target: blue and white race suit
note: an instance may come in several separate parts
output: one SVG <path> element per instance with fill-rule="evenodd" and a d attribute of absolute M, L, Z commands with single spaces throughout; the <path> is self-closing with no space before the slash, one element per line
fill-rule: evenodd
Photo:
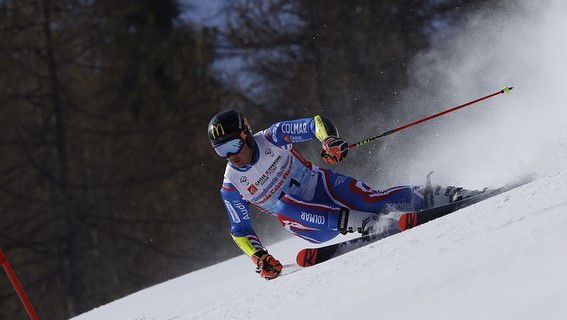
<path fill-rule="evenodd" d="M 424 204 L 422 195 L 417 191 L 417 187 L 401 186 L 382 191 L 378 191 L 351 177 L 318 167 L 305 160 L 293 147 L 293 143 L 308 141 L 316 137 L 314 118 L 304 118 L 299 120 L 279 122 L 254 135 L 253 159 L 249 165 L 239 169 L 228 162 L 221 190 L 221 195 L 230 218 L 232 238 L 246 254 L 251 255 L 263 247 L 252 226 L 249 204 L 263 211 L 276 216 L 285 229 L 304 239 L 314 243 L 321 243 L 332 239 L 339 234 L 338 221 L 338 213 L 341 206 L 356 211 L 378 213 L 382 212 L 389 206 L 401 207 L 411 209 L 421 209 Z"/>

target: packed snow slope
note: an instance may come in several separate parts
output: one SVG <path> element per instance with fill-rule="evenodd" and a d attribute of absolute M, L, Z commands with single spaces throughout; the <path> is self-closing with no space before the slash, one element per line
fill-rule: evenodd
<path fill-rule="evenodd" d="M 242 256 L 144 290 L 79 316 L 75 320 L 300 319 L 475 319 L 567 319 L 567 97 L 567 60 L 564 55 L 567 50 L 567 0 L 538 1 L 516 0 L 503 2 L 499 9 L 491 6 L 465 19 L 459 28 L 446 28 L 432 38 L 431 48 L 420 53 L 410 66 L 409 83 L 391 117 L 375 113 L 359 126 L 369 130 L 344 137 L 354 141 L 415 120 L 498 90 L 508 84 L 517 88 L 511 93 L 391 136 L 367 149 L 370 159 L 349 154 L 349 161 L 360 161 L 356 176 L 380 189 L 403 184 L 422 184 L 428 170 L 435 170 L 434 183 L 478 188 L 497 185 L 533 172 L 541 174 L 534 182 L 419 227 L 382 240 L 314 267 L 298 271 L 269 282 L 258 277 L 250 260 Z M 298 238 L 268 247 L 269 251 L 286 264 L 294 262 L 296 251 L 310 245 Z M 231 244 L 227 233 L 227 246 Z"/>
<path fill-rule="evenodd" d="M 567 171 L 541 176 L 534 182 L 418 227 L 382 240 L 319 265 L 294 272 L 272 281 L 263 280 L 254 273 L 252 264 L 247 257 L 239 257 L 192 273 L 139 292 L 74 318 L 76 320 L 148 320 L 229 319 L 340 319 L 367 317 L 374 319 L 567 319 Z M 302 240 L 291 239 L 270 247 L 272 253 L 284 263 L 293 263 L 297 249 L 310 245 Z"/>

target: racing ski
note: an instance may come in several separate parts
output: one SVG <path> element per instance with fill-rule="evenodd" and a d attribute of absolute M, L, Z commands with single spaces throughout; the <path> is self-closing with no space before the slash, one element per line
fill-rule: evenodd
<path fill-rule="evenodd" d="M 506 185 L 496 189 L 486 189 L 473 196 L 442 206 L 409 213 L 403 213 L 399 219 L 400 232 L 446 215 L 450 213 L 508 191 L 516 188 L 533 180 L 530 178 Z M 309 248 L 303 249 L 297 254 L 296 261 L 299 266 L 304 267 L 309 267 L 328 260 L 335 257 L 375 242 L 387 236 L 388 235 L 370 234 L 364 236 L 325 246 L 316 248 Z"/>
<path fill-rule="evenodd" d="M 384 237 L 377 234 L 370 234 L 364 236 L 317 248 L 309 248 L 303 249 L 297 254 L 296 261 L 299 266 L 304 267 L 308 267 L 328 260 L 332 258 L 377 241 Z"/>
<path fill-rule="evenodd" d="M 433 220 L 444 216 L 458 210 L 477 203 L 513 189 L 532 181 L 531 177 L 514 183 L 507 184 L 497 189 L 486 189 L 473 196 L 456 201 L 443 206 L 436 207 L 415 212 L 403 213 L 398 220 L 400 230 L 403 231 Z"/>

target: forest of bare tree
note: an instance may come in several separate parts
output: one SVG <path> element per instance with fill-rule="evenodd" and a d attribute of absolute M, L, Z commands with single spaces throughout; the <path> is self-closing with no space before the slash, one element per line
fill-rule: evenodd
<path fill-rule="evenodd" d="M 401 0 L 361 1 L 240 0 L 226 2 L 218 14 L 222 26 L 204 26 L 183 18 L 183 12 L 193 8 L 175 0 L 112 1 L 108 0 L 0 0 L 0 247 L 4 250 L 42 319 L 66 319 L 138 290 L 239 254 L 228 233 L 229 223 L 218 193 L 225 164 L 211 149 L 205 130 L 210 117 L 222 109 L 235 108 L 248 114 L 254 129 L 261 129 L 280 120 L 323 114 L 346 130 L 388 114 L 397 102 L 397 93 L 407 86 L 407 69 L 414 55 L 428 47 L 431 34 L 449 31 L 463 13 L 477 9 L 484 1 L 459 0 L 413 1 Z M 0 277 L 0 319 L 26 319 L 26 315 L 6 277 Z M 279 232 L 275 221 L 257 214 L 254 219 L 260 235 Z M 307 153 L 316 163 L 317 147 Z M 346 164 L 345 171 L 355 172 L 353 165 Z"/>

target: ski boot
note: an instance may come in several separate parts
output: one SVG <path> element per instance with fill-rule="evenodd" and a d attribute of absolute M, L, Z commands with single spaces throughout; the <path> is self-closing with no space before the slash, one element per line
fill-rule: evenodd
<path fill-rule="evenodd" d="M 488 190 L 486 187 L 482 191 L 463 189 L 462 187 L 446 186 L 446 187 L 438 185 L 434 187 L 431 183 L 431 179 L 430 178 L 433 173 L 432 170 L 427 176 L 425 185 L 421 189 L 424 200 L 424 210 L 440 207 L 475 196 Z M 402 231 L 412 228 L 418 225 L 418 213 L 414 212 L 407 212 L 402 214 L 398 220 L 399 229 Z"/>
<path fill-rule="evenodd" d="M 362 236 L 370 234 L 382 234 L 386 236 L 399 232 L 397 225 L 399 216 L 401 213 L 398 211 L 394 211 L 387 213 L 376 213 L 345 209 L 342 213 L 339 224 L 339 230 L 341 234 L 359 232 Z"/>
<path fill-rule="evenodd" d="M 474 196 L 487 190 L 486 188 L 481 191 L 477 190 L 473 190 L 463 189 L 462 187 L 448 186 L 442 186 L 438 185 L 434 186 L 431 183 L 431 175 L 435 172 L 431 171 L 426 178 L 426 184 L 423 186 L 421 191 L 424 197 L 425 203 L 424 209 L 442 206 L 457 201 L 462 200 L 469 197 Z"/>

